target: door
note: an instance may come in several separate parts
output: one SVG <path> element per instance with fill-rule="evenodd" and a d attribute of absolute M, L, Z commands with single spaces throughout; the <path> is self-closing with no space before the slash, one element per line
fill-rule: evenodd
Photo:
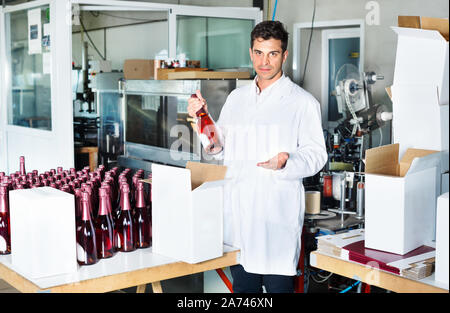
<path fill-rule="evenodd" d="M 69 0 L 40 0 L 3 8 L 0 15 L 0 58 L 1 62 L 0 93 L 1 100 L 0 133 L 0 170 L 8 174 L 19 170 L 19 156 L 25 156 L 27 171 L 36 170 L 42 172 L 60 166 L 66 169 L 74 166 L 72 97 L 70 84 L 71 64 L 70 38 L 71 26 L 66 19 Z"/>
<path fill-rule="evenodd" d="M 336 97 L 332 93 L 335 87 L 337 73 L 342 66 L 346 64 L 351 64 L 359 68 L 359 52 L 360 40 L 358 36 L 353 38 L 337 38 L 329 39 L 329 58 L 328 65 L 329 63 L 328 76 L 328 121 L 336 121 L 343 117 L 340 113 L 339 114 Z"/>

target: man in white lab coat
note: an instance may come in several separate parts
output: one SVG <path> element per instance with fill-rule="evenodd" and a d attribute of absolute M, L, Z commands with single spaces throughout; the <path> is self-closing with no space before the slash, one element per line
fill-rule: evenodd
<path fill-rule="evenodd" d="M 234 90 L 228 97 L 217 122 L 223 142 L 223 150 L 221 155 L 227 168 L 227 177 L 232 182 L 224 189 L 224 242 L 240 248 L 240 265 L 232 266 L 233 292 L 261 292 L 263 284 L 267 292 L 293 292 L 301 244 L 301 234 L 304 217 L 305 198 L 302 178 L 314 175 L 322 169 L 326 162 L 327 156 L 321 124 L 320 105 L 313 96 L 292 82 L 282 71 L 282 66 L 288 55 L 287 47 L 288 35 L 281 22 L 276 21 L 264 21 L 255 26 L 251 34 L 250 56 L 257 75 L 252 84 Z M 202 106 L 207 109 L 206 101 L 197 90 L 198 99 L 190 98 L 188 108 L 189 115 L 193 116 Z"/>

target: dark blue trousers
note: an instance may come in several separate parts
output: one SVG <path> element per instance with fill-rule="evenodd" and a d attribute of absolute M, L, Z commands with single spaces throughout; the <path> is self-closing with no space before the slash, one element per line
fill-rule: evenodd
<path fill-rule="evenodd" d="M 294 282 L 295 276 L 275 275 L 269 275 L 257 274 L 249 273 L 245 271 L 242 265 L 236 265 L 230 267 L 231 274 L 233 278 L 233 293 L 262 293 L 263 291 L 262 286 L 264 285 L 267 293 L 294 293 Z"/>

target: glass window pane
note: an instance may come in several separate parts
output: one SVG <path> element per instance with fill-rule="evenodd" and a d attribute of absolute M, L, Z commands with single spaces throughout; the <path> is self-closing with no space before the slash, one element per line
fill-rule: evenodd
<path fill-rule="evenodd" d="M 49 16 L 49 5 L 38 8 L 8 13 L 6 21 L 9 32 L 7 35 L 8 44 L 7 44 L 10 70 L 11 76 L 11 96 L 8 105 L 8 124 L 47 130 L 51 130 L 51 98 L 50 65 Z"/>
<path fill-rule="evenodd" d="M 249 54 L 250 42 L 250 34 L 254 25 L 254 21 L 250 20 L 208 17 L 184 16 L 177 16 L 177 56 L 182 53 L 186 54 L 186 58 L 190 60 L 200 60 L 200 66 L 215 70 L 219 69 L 240 68 L 248 68 L 251 72 L 252 66 Z"/>
<path fill-rule="evenodd" d="M 193 138 L 193 130 L 190 124 L 187 120 L 188 116 L 187 112 L 188 100 L 191 95 L 166 96 L 149 94 L 143 95 L 127 94 L 127 112 L 126 135 L 126 141 L 136 143 L 168 149 L 174 149 L 174 142 L 181 139 L 181 134 L 185 131 L 184 135 Z M 193 141 L 187 140 L 183 145 L 189 145 L 189 151 L 184 151 L 194 153 L 193 148 Z M 183 150 L 181 145 L 175 145 L 178 152 Z"/>

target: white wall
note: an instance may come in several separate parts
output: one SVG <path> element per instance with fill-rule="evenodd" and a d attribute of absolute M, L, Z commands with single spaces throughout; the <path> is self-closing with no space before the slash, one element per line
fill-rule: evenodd
<path fill-rule="evenodd" d="M 88 31 L 89 35 L 99 51 L 104 55 L 104 40 L 105 36 L 104 32 L 106 32 L 106 59 L 112 62 L 112 68 L 118 70 L 123 70 L 123 63 L 125 59 L 153 59 L 158 52 L 163 49 L 168 49 L 168 22 L 156 22 L 152 23 L 110 28 L 103 30 Z M 72 46 L 73 59 L 76 65 L 80 66 L 82 59 L 81 33 L 73 33 Z M 92 46 L 90 45 L 88 49 L 88 55 L 94 60 L 101 60 L 101 58 Z M 89 41 L 85 34 L 85 41 Z"/>
<path fill-rule="evenodd" d="M 397 15 L 413 15 L 449 18 L 449 0 L 435 0 L 431 1 L 417 0 L 379 0 L 374 2 L 379 3 L 379 25 L 366 25 L 365 32 L 365 57 L 364 62 L 366 71 L 372 70 L 385 76 L 385 80 L 376 84 L 374 88 L 374 97 L 377 102 L 387 101 L 384 87 L 392 85 L 395 60 L 396 43 L 397 39 L 395 33 L 389 28 L 397 25 Z M 314 0 L 298 0 L 294 1 L 284 0 L 278 0 L 276 19 L 284 23 L 290 35 L 289 49 L 291 54 L 287 61 L 285 71 L 292 78 L 292 56 L 293 49 L 292 45 L 293 27 L 294 23 L 311 23 Z M 369 1 L 353 0 L 317 0 L 315 22 L 322 21 L 365 19 L 370 10 L 364 8 Z M 316 85 L 320 78 L 320 70 L 317 70 L 317 57 L 311 48 L 310 62 L 305 79 L 305 84 Z M 313 44 L 319 39 L 320 33 L 316 32 L 313 36 Z M 304 47 L 303 55 L 306 51 L 306 47 Z M 321 44 L 317 43 L 316 48 Z"/>

